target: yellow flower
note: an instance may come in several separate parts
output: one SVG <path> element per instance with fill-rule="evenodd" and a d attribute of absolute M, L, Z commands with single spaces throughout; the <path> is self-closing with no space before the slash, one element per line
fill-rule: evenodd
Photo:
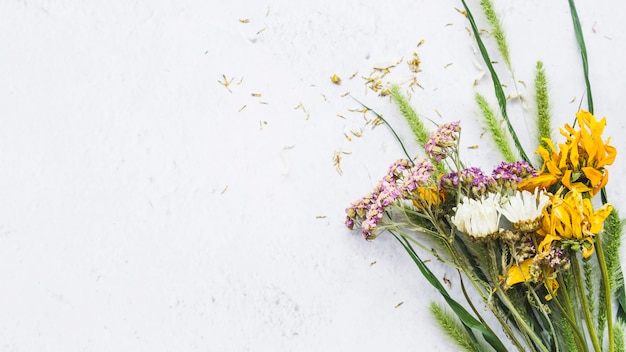
<path fill-rule="evenodd" d="M 571 240 L 578 241 L 581 245 L 583 257 L 587 258 L 592 255 L 594 248 L 594 243 L 593 239 L 602 229 L 604 221 L 609 215 L 612 209 L 611 205 L 607 203 L 597 210 L 594 211 L 590 198 L 584 198 L 580 187 L 575 186 L 563 197 L 561 197 L 562 190 L 552 197 L 551 204 L 544 211 L 544 216 L 542 222 L 542 227 L 537 233 L 544 238 L 537 247 L 538 256 L 545 255 L 549 252 L 553 241 L 558 240 Z"/>
<path fill-rule="evenodd" d="M 445 192 L 433 186 L 426 186 L 424 187 L 418 187 L 415 192 L 416 199 L 412 201 L 415 207 L 421 210 L 425 207 L 431 208 L 440 206 L 441 204 L 445 202 L 447 198 Z"/>
<path fill-rule="evenodd" d="M 597 194 L 608 182 L 608 172 L 604 167 L 613 163 L 616 156 L 616 148 L 609 145 L 610 137 L 605 143 L 602 138 L 602 134 L 606 125 L 606 119 L 596 120 L 591 113 L 581 110 L 576 114 L 579 127 L 577 131 L 567 123 L 560 132 L 566 139 L 566 143 L 559 145 L 558 152 L 551 140 L 546 138 L 542 139 L 547 145 L 548 149 L 540 145 L 537 152 L 543 160 L 541 175 L 523 181 L 519 184 L 518 189 L 531 191 L 537 187 L 546 189 L 560 181 L 566 187 L 571 190 L 575 187 L 582 192 L 589 192 L 593 195 Z"/>
<path fill-rule="evenodd" d="M 534 268 L 534 258 L 528 258 L 518 265 L 516 264 L 511 267 L 508 271 L 504 286 L 505 290 L 515 284 L 525 282 L 534 282 L 543 281 L 543 273 L 541 272 L 541 268 Z M 552 296 L 550 293 L 550 288 L 555 295 L 559 287 L 557 280 L 553 277 L 554 270 L 550 268 L 543 268 L 548 278 L 544 285 L 548 291 L 548 293 L 545 297 L 546 300 L 552 300 Z"/>

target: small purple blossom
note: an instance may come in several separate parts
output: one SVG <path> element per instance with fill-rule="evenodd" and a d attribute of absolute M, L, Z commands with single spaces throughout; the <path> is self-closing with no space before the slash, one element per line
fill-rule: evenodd
<path fill-rule="evenodd" d="M 433 170 L 434 170 L 434 166 L 429 160 L 423 159 L 419 161 L 407 171 L 407 174 L 403 178 L 400 187 L 403 191 L 407 193 L 411 193 L 416 190 L 419 186 L 427 183 Z"/>
<path fill-rule="evenodd" d="M 546 261 L 550 267 L 554 269 L 563 268 L 569 267 L 570 260 L 562 250 L 559 247 L 551 246 L 550 251 L 545 258 Z"/>
<path fill-rule="evenodd" d="M 435 159 L 439 162 L 448 156 L 453 152 L 456 146 L 456 142 L 459 137 L 459 133 L 461 129 L 459 120 L 454 122 L 446 123 L 439 126 L 439 128 L 429 136 L 429 141 L 425 144 L 425 149 L 431 158 Z"/>
<path fill-rule="evenodd" d="M 483 171 L 479 168 L 473 167 L 462 169 L 460 173 L 452 172 L 442 176 L 440 183 L 440 187 L 444 189 L 455 190 L 458 186 L 460 182 L 461 188 L 466 194 L 468 196 L 472 198 L 476 198 L 485 194 L 495 183 L 495 181 L 493 177 L 485 175 Z"/>
<path fill-rule="evenodd" d="M 524 161 L 517 161 L 513 163 L 502 162 L 499 166 L 494 169 L 492 173 L 492 177 L 497 181 L 512 181 L 516 183 L 520 182 L 524 179 L 530 177 L 534 177 L 538 175 L 537 171 L 528 163 Z"/>

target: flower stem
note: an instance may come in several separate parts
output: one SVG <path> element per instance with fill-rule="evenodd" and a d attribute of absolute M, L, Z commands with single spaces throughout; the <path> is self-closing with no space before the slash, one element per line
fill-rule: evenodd
<path fill-rule="evenodd" d="M 535 332 L 523 319 L 520 315 L 517 309 L 509 299 L 506 294 L 502 294 L 502 290 L 497 290 L 499 298 L 507 307 L 517 322 L 519 326 L 525 330 L 528 334 L 531 339 L 535 342 L 537 346 L 541 351 L 545 352 L 549 352 L 549 349 L 544 345 L 542 340 L 537 336 Z"/>
<path fill-rule="evenodd" d="M 601 270 L 603 287 L 605 292 L 605 300 L 607 320 L 608 328 L 609 348 L 609 352 L 614 352 L 614 336 L 612 317 L 612 303 L 611 288 L 609 284 L 609 278 L 602 244 L 602 240 L 598 235 L 596 242 L 596 248 L 600 270 Z"/>
<path fill-rule="evenodd" d="M 559 285 L 562 286 L 561 292 L 559 295 L 564 298 L 565 303 L 565 307 L 560 303 L 560 298 L 556 296 L 550 287 L 549 292 L 555 298 L 555 302 L 557 306 L 570 325 L 572 329 L 577 347 L 577 351 L 589 351 L 585 343 L 581 334 L 573 312 L 568 290 L 564 280 L 559 279 Z M 567 306 L 567 311 L 565 308 Z"/>
<path fill-rule="evenodd" d="M 466 290 L 463 280 L 462 274 L 460 269 L 457 269 L 459 276 L 461 288 L 464 296 L 467 302 L 474 313 L 486 329 L 490 332 L 495 335 L 495 333 L 487 323 L 482 317 L 479 312 L 475 307 L 470 298 Z M 511 331 L 510 339 L 516 346 L 520 351 L 523 351 L 523 347 L 519 343 L 513 336 Z M 510 327 L 503 324 L 502 323 L 503 328 L 506 326 L 510 331 Z M 494 315 L 496 315 L 494 311 Z"/>
<path fill-rule="evenodd" d="M 593 345 L 596 352 L 601 352 L 601 348 L 599 342 L 596 332 L 594 328 L 592 319 L 583 285 L 578 258 L 574 255 L 571 261 L 575 284 L 580 297 L 581 304 L 587 329 Z"/>

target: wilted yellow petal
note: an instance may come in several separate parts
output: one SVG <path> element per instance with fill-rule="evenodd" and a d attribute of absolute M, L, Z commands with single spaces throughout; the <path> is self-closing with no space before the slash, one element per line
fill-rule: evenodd
<path fill-rule="evenodd" d="M 596 167 L 600 168 L 606 165 L 612 165 L 615 160 L 617 151 L 615 147 L 606 145 L 604 146 L 604 150 L 606 153 L 606 155 L 603 155 L 598 162 L 596 166 Z M 609 142 L 609 140 L 607 140 L 607 145 Z"/>
<path fill-rule="evenodd" d="M 551 234 L 547 234 L 544 238 L 539 244 L 537 248 L 538 253 L 543 253 L 545 254 L 550 252 L 550 248 L 553 241 L 562 239 L 560 236 Z"/>
<path fill-rule="evenodd" d="M 526 190 L 532 193 L 536 188 L 543 189 L 547 189 L 558 181 L 558 178 L 551 174 L 545 174 L 524 180 L 518 184 L 518 190 Z"/>
<path fill-rule="evenodd" d="M 506 280 L 505 285 L 506 288 L 510 287 L 515 284 L 529 280 L 530 278 L 529 268 L 532 263 L 533 259 L 530 258 L 523 261 L 520 265 L 513 265 L 508 271 Z"/>
<path fill-rule="evenodd" d="M 602 229 L 603 224 L 607 217 L 609 216 L 613 209 L 612 204 L 606 203 L 601 207 L 594 212 L 590 219 L 591 227 L 590 231 L 595 234 L 598 234 Z"/>
<path fill-rule="evenodd" d="M 591 182 L 591 186 L 595 188 L 596 187 L 601 184 L 604 177 L 604 174 L 600 171 L 592 167 L 583 167 L 582 170 L 585 175 L 590 182 Z"/>

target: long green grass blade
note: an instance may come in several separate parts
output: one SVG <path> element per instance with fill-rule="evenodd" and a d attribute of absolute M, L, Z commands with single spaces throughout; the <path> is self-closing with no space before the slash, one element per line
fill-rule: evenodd
<path fill-rule="evenodd" d="M 430 284 L 438 290 L 453 311 L 459 318 L 464 325 L 480 332 L 488 343 L 498 352 L 506 352 L 506 348 L 495 334 L 488 329 L 468 312 L 465 308 L 452 298 L 444 287 L 419 257 L 407 240 L 403 238 L 402 239 L 392 232 L 392 234 L 402 245 L 418 267 L 424 277 L 428 280 Z"/>
<path fill-rule="evenodd" d="M 579 18 L 576 9 L 574 0 L 569 0 L 570 11 L 573 22 L 576 37 L 581 53 L 582 62 L 586 87 L 587 91 L 587 97 L 588 111 L 593 114 L 594 111 L 592 94 L 590 82 L 589 77 L 588 60 L 586 47 Z"/>
<path fill-rule="evenodd" d="M 491 60 L 479 33 L 477 26 L 469 8 L 464 0 L 461 0 L 463 4 L 475 38 L 484 61 L 491 75 L 495 93 L 501 112 L 502 116 L 505 120 L 509 132 L 523 160 L 531 164 L 532 164 L 525 152 L 513 127 L 508 116 L 506 108 L 506 98 L 499 79 L 491 62 Z"/>

